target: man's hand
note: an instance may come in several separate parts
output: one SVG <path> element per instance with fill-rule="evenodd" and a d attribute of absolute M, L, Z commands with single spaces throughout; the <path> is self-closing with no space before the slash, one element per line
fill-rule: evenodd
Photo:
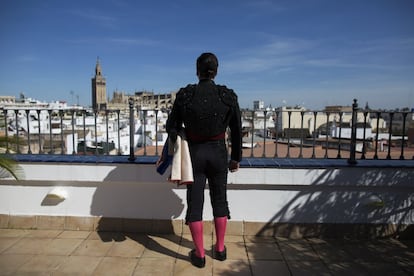
<path fill-rule="evenodd" d="M 156 166 L 158 167 L 163 161 L 164 163 L 165 158 L 162 154 L 156 162 Z"/>
<path fill-rule="evenodd" d="M 238 171 L 239 167 L 239 162 L 238 162 L 234 160 L 230 160 L 229 163 L 228 167 L 230 172 L 234 172 Z"/>

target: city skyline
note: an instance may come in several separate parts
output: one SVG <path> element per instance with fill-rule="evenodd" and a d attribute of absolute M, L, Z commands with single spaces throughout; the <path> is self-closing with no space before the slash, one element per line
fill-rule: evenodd
<path fill-rule="evenodd" d="M 330 105 L 350 105 L 355 97 L 360 105 L 388 109 L 414 107 L 414 16 L 414 2 L 406 0 L 353 1 L 335 2 L 325 0 L 303 1 L 212 1 L 207 5 L 201 1 L 153 1 L 146 3 L 131 1 L 73 1 L 69 2 L 43 1 L 13 1 L 5 0 L 0 15 L 0 36 L 2 40 L 0 47 L 0 95 L 17 97 L 22 92 L 28 97 L 44 101 L 66 101 L 71 104 L 91 105 L 91 82 L 98 56 L 107 82 L 107 96 L 111 98 L 114 91 L 130 93 L 144 90 L 162 94 L 174 92 L 189 83 L 196 83 L 195 60 L 201 52 L 211 51 L 217 54 L 220 65 L 216 82 L 233 88 L 238 95 L 241 107 L 252 108 L 254 100 L 263 100 L 266 106 L 301 105 L 315 110 Z"/>

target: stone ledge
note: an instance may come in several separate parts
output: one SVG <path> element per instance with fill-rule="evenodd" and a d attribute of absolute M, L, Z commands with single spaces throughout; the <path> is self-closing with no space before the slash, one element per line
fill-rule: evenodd
<path fill-rule="evenodd" d="M 410 239 L 414 239 L 414 225 L 378 224 L 344 224 L 322 223 L 272 223 L 241 221 L 234 221 L 230 220 L 227 227 L 227 235 L 242 236 L 269 236 L 294 239 L 309 238 L 326 238 L 339 239 L 343 238 L 356 239 L 399 238 Z M 91 231 L 140 233 L 171 234 L 181 235 L 190 233 L 183 220 L 161 220 L 95 217 L 53 216 L 27 216 L 0 214 L 0 228 L 7 229 L 31 229 L 54 230 Z M 214 234 L 214 225 L 213 221 L 204 221 L 204 234 Z"/>

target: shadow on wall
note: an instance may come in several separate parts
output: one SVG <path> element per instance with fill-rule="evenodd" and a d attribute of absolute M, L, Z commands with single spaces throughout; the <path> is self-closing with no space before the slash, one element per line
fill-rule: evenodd
<path fill-rule="evenodd" d="M 280 211 L 274 215 L 270 221 L 256 234 L 259 236 L 266 235 L 292 237 L 325 237 L 340 238 L 344 237 L 363 238 L 388 237 L 413 238 L 414 210 L 414 170 L 407 168 L 343 168 L 339 169 L 328 169 L 315 180 L 311 185 L 280 187 L 292 195 Z"/>
<path fill-rule="evenodd" d="M 90 211 L 91 215 L 101 217 L 96 229 L 102 240 L 107 241 L 121 241 L 126 239 L 130 239 L 153 251 L 166 255 L 177 257 L 177 252 L 166 247 L 160 244 L 158 237 L 166 238 L 171 243 L 179 244 L 183 242 L 182 237 L 174 234 L 180 231 L 179 226 L 173 224 L 173 219 L 181 216 L 185 206 L 182 201 L 173 190 L 174 184 L 166 182 L 167 173 L 162 176 L 156 173 L 154 165 L 123 164 L 118 166 L 110 172 L 103 182 L 98 184 L 92 199 L 91 207 Z M 179 256 L 177 258 L 188 259 L 188 256 Z M 134 166 L 133 170 L 128 166 Z"/>
<path fill-rule="evenodd" d="M 184 207 L 184 202 L 173 192 L 174 185 L 166 181 L 166 175 L 162 176 L 157 174 L 153 165 L 144 165 L 125 164 L 117 166 L 105 178 L 103 182 L 98 185 L 92 200 L 91 209 L 91 214 L 95 216 L 119 218 L 167 219 L 173 219 L 178 217 L 182 214 Z M 128 166 L 135 166 L 132 169 Z"/>
<path fill-rule="evenodd" d="M 257 234 L 257 239 L 269 237 L 259 237 L 271 235 L 278 238 L 271 246 L 271 251 L 277 258 L 287 260 L 281 267 L 287 275 L 335 275 L 344 274 L 371 275 L 378 274 L 385 275 L 404 274 L 411 275 L 414 271 L 411 262 L 414 251 L 414 209 L 414 170 L 410 169 L 370 168 L 351 168 L 338 170 L 327 170 L 310 185 L 296 186 L 286 185 L 280 189 L 293 195 L 288 201 Z M 255 243 L 247 247 L 248 252 L 252 259 L 259 259 L 263 256 L 259 253 L 268 248 L 268 244 Z M 388 263 L 395 263 L 391 271 L 386 271 L 386 266 L 381 266 Z M 252 270 L 255 275 L 256 260 L 252 264 Z M 400 239 L 379 239 L 380 237 L 386 238 L 395 237 Z M 279 237 L 296 238 L 294 239 L 284 239 Z"/>

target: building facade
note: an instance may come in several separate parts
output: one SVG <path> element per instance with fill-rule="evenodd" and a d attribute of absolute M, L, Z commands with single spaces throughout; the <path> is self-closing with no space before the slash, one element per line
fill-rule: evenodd
<path fill-rule="evenodd" d="M 143 110 L 167 110 L 171 109 L 174 102 L 176 96 L 176 92 L 174 92 L 163 94 L 155 94 L 154 92 L 142 91 L 138 91 L 131 95 L 119 91 L 115 91 L 111 100 L 108 104 L 108 109 L 123 109 L 128 108 L 129 104 L 129 99 L 133 99 L 134 107 Z"/>

